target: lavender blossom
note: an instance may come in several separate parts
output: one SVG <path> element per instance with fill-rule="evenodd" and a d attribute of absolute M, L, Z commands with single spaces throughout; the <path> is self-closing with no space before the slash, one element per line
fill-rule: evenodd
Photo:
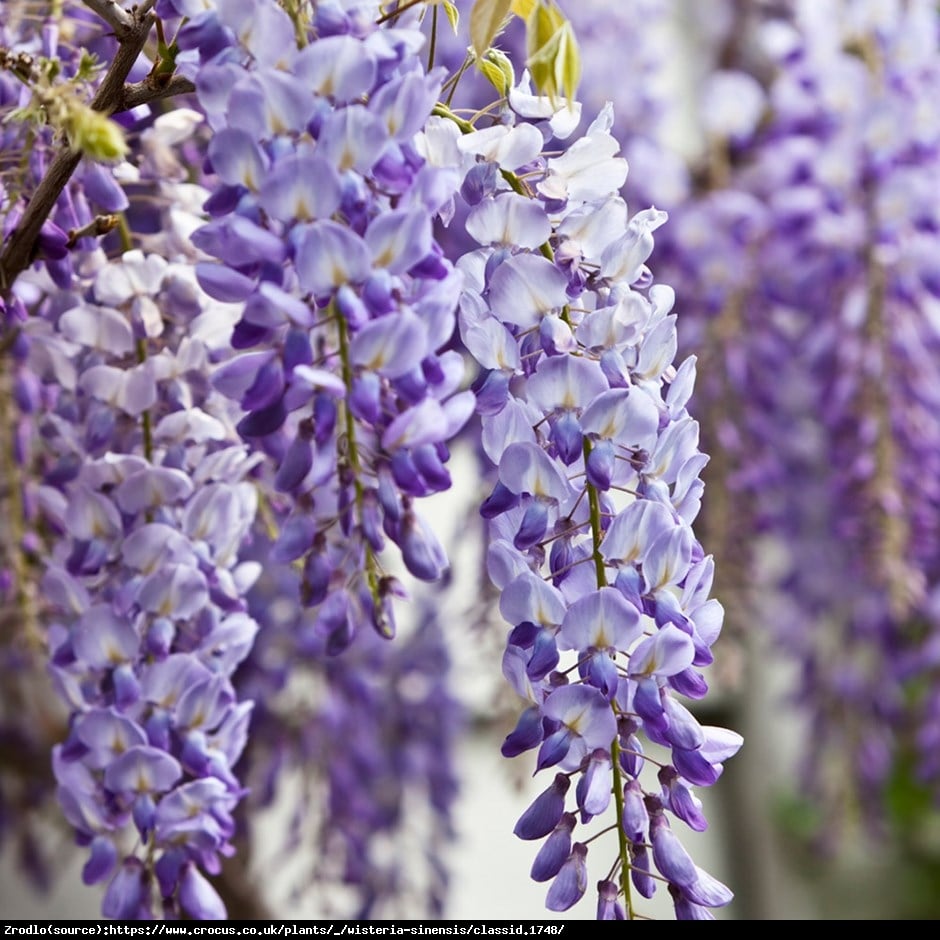
<path fill-rule="evenodd" d="M 242 33 L 242 13 L 225 7 L 204 14 L 228 43 L 217 52 L 204 31 L 186 25 L 180 38 L 200 55 L 194 74 L 200 101 L 215 132 L 207 154 L 219 181 L 209 203 L 213 220 L 193 234 L 193 243 L 222 263 L 199 266 L 201 282 L 214 295 L 243 304 L 232 344 L 245 352 L 224 364 L 214 375 L 215 386 L 245 410 L 238 427 L 245 441 L 280 465 L 273 481 L 277 503 L 289 509 L 274 555 L 303 565 L 300 601 L 319 610 L 319 630 L 333 654 L 348 646 L 362 626 L 371 624 L 383 637 L 395 633 L 387 578 L 380 556 L 388 538 L 397 544 L 406 568 L 420 580 L 437 580 L 447 569 L 447 560 L 433 532 L 416 513 L 415 500 L 449 486 L 447 442 L 471 416 L 473 395 L 462 390 L 463 364 L 456 352 L 442 350 L 453 330 L 458 275 L 433 241 L 431 219 L 451 198 L 458 179 L 452 170 L 430 166 L 415 150 L 414 141 L 439 93 L 441 75 L 426 75 L 415 53 L 423 40 L 418 32 L 398 29 L 394 42 L 355 16 L 332 19 L 320 10 L 311 25 L 317 40 L 297 50 L 289 17 L 277 4 L 255 4 L 253 29 Z"/>
<path fill-rule="evenodd" d="M 466 277 L 460 320 L 462 341 L 480 364 L 495 395 L 482 398 L 483 448 L 498 469 L 498 482 L 482 509 L 491 526 L 490 573 L 501 592 L 500 611 L 511 626 L 503 672 L 530 708 L 503 748 L 508 755 L 539 745 L 537 768 L 558 767 L 562 772 L 520 819 L 516 834 L 533 839 L 549 836 L 543 859 L 555 874 L 545 903 L 555 911 L 571 907 L 587 889 L 586 843 L 576 843 L 557 869 L 548 848 L 564 815 L 569 777 L 579 777 L 573 792 L 582 825 L 607 811 L 611 787 L 621 816 L 625 781 L 641 786 L 632 753 L 637 730 L 672 750 L 670 770 L 687 785 L 711 785 L 721 771 L 721 760 L 708 756 L 709 735 L 673 697 L 675 692 L 700 699 L 708 689 L 697 668 L 708 664 L 721 619 L 721 605 L 708 599 L 712 566 L 691 532 L 701 490 L 697 426 L 686 410 L 694 363 L 677 370 L 672 364 L 676 343 L 671 289 L 654 284 L 646 262 L 665 214 L 652 208 L 628 217 L 618 194 L 628 169 L 610 135 L 612 115 L 608 107 L 562 156 L 544 158 L 536 127 L 508 109 L 500 125 L 478 128 L 442 111 L 441 123 L 429 125 L 427 151 L 443 153 L 447 134 L 463 157 L 465 174 L 491 181 L 474 198 L 467 229 L 482 246 L 458 262 Z M 602 917 L 616 912 L 619 894 L 627 917 L 637 915 L 630 891 L 631 856 L 649 840 L 644 828 L 623 834 L 613 869 L 620 879 L 615 893 L 603 880 Z M 681 893 L 698 878 L 677 879 L 668 863 L 653 857 L 662 876 Z M 662 819 L 664 793 L 643 790 Z M 473 167 L 495 163 L 498 172 L 483 177 Z M 741 739 L 723 730 L 717 733 L 737 748 Z M 731 898 L 709 895 L 718 907 Z"/>

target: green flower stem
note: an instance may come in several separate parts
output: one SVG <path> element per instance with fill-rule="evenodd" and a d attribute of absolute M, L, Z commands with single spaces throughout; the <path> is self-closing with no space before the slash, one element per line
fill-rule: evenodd
<path fill-rule="evenodd" d="M 629 847 L 623 824 L 624 801 L 623 792 L 623 780 L 619 762 L 620 748 L 616 735 L 611 746 L 611 756 L 613 776 L 613 793 L 616 811 L 620 859 L 620 879 L 627 917 L 631 920 L 635 919 L 631 893 Z M 595 567 L 597 588 L 602 588 L 608 585 L 604 560 L 599 548 L 602 540 L 600 500 L 597 488 L 586 481 L 593 546 L 592 555 Z M 583 452 L 586 467 L 592 448 L 591 441 L 584 437 Z"/>
<path fill-rule="evenodd" d="M 364 489 L 361 481 L 362 473 L 358 444 L 355 432 L 355 420 L 347 401 L 344 399 L 343 406 L 346 431 L 348 464 L 353 476 L 356 509 L 361 522 L 364 514 Z M 348 393 L 352 393 L 353 371 L 350 359 L 348 326 L 343 316 L 335 311 L 338 330 L 342 377 Z M 381 615 L 381 600 L 379 582 L 378 562 L 371 545 L 364 538 L 363 543 L 365 550 L 365 569 L 370 592 L 377 616 Z"/>
<path fill-rule="evenodd" d="M 588 496 L 593 545 L 592 557 L 595 565 L 596 578 L 598 589 L 607 586 L 605 563 L 600 551 L 600 544 L 602 539 L 600 502 L 597 490 L 591 483 L 586 482 L 586 488 Z M 590 439 L 584 438 L 583 448 L 585 467 L 592 448 Z"/>

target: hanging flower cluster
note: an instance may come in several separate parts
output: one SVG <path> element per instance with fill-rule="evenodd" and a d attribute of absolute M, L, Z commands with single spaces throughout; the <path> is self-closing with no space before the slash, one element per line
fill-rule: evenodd
<path fill-rule="evenodd" d="M 720 563 L 723 596 L 734 600 L 735 615 L 768 624 L 801 673 L 795 695 L 814 731 L 806 737 L 802 794 L 819 812 L 822 834 L 834 833 L 851 802 L 861 801 L 871 818 L 884 818 L 886 789 L 913 766 L 919 785 L 936 790 L 936 680 L 938 496 L 935 467 L 940 449 L 936 271 L 938 121 L 936 117 L 938 18 L 931 3 L 802 3 L 728 22 L 716 33 L 721 63 L 701 83 L 703 152 L 700 165 L 677 176 L 671 222 L 657 248 L 658 267 L 675 286 L 686 313 L 682 338 L 704 365 L 699 397 L 706 444 L 715 457 L 705 474 L 716 483 L 704 514 L 704 537 Z M 666 153 L 667 142 L 662 132 L 634 143 L 630 152 Z"/>
<path fill-rule="evenodd" d="M 249 609 L 261 627 L 251 654 L 238 673 L 239 688 L 259 703 L 252 717 L 252 740 L 246 757 L 249 810 L 274 806 L 296 777 L 298 790 L 277 858 L 289 868 L 290 854 L 309 845 L 313 864 L 304 867 L 293 888 L 322 912 L 359 918 L 406 916 L 418 907 L 441 917 L 448 883 L 445 853 L 454 834 L 452 817 L 459 779 L 455 762 L 455 744 L 462 725 L 462 710 L 452 691 L 453 670 L 440 612 L 425 608 L 415 629 L 402 632 L 392 644 L 370 630 L 340 656 L 330 656 L 317 629 L 316 612 L 296 604 L 300 572 L 288 565 L 272 565 L 269 541 L 258 533 L 249 554 L 263 562 L 264 571 L 248 595 Z M 273 840 L 270 820 L 263 827 L 269 843 Z M 383 851 L 393 839 L 396 852 Z"/>
<path fill-rule="evenodd" d="M 222 262 L 198 267 L 201 284 L 216 298 L 241 302 L 243 312 L 231 339 L 239 354 L 214 374 L 214 384 L 247 412 L 238 427 L 244 438 L 279 464 L 272 484 L 290 510 L 272 554 L 277 561 L 303 563 L 302 603 L 319 607 L 319 629 L 334 654 L 348 645 L 361 625 L 369 624 L 386 637 L 395 633 L 391 599 L 402 590 L 381 568 L 378 557 L 388 537 L 398 546 L 407 569 L 418 578 L 434 581 L 446 569 L 446 557 L 435 535 L 414 509 L 415 499 L 450 487 L 446 442 L 465 422 L 473 409 L 473 393 L 460 390 L 465 366 L 457 352 L 441 351 L 453 331 L 458 276 L 433 242 L 432 218 L 450 198 L 457 181 L 453 170 L 429 167 L 412 145 L 439 94 L 442 76 L 425 74 L 415 53 L 425 39 L 414 29 L 377 30 L 361 10 L 346 14 L 328 5 L 319 6 L 311 24 L 313 41 L 298 48 L 291 18 L 276 4 L 228 5 L 200 14 L 182 29 L 179 43 L 197 48 L 201 58 L 193 73 L 199 97 L 214 131 L 207 156 L 220 181 L 206 206 L 214 220 L 193 234 L 193 244 Z"/>
<path fill-rule="evenodd" d="M 101 47 L 124 74 L 73 63 L 74 85 L 62 92 L 53 67 L 7 54 L 2 63 L 33 91 L 25 113 L 59 114 L 30 159 L 17 196 L 4 194 L 4 309 L 15 353 L 20 477 L 38 479 L 17 514 L 36 530 L 9 553 L 17 575 L 25 543 L 43 556 L 43 609 L 53 682 L 69 714 L 53 760 L 58 799 L 87 857 L 84 880 L 105 885 L 106 917 L 225 917 L 227 908 L 209 879 L 235 851 L 235 808 L 246 795 L 240 756 L 265 805 L 277 790 L 278 748 L 298 748 L 304 770 L 313 751 L 333 749 L 322 774 L 330 804 L 319 843 L 332 858 L 323 875 L 353 885 L 364 917 L 408 881 L 371 852 L 377 837 L 402 832 L 405 802 L 422 784 L 436 837 L 448 837 L 455 784 L 449 761 L 455 705 L 442 684 L 448 658 L 431 616 L 392 652 L 393 598 L 405 595 L 384 550 L 391 539 L 408 573 L 427 582 L 442 578 L 448 558 L 415 502 L 451 486 L 447 444 L 477 410 L 498 481 L 481 509 L 490 523 L 488 564 L 510 632 L 502 670 L 529 706 L 502 748 L 507 757 L 538 747 L 538 770 L 554 768 L 554 781 L 517 823 L 518 836 L 545 840 L 532 869 L 554 911 L 568 909 L 585 894 L 591 821 L 613 811 L 618 844 L 598 886 L 598 917 L 638 917 L 631 889 L 647 897 L 664 881 L 680 918 L 705 918 L 732 893 L 693 863 L 668 820 L 707 826 L 693 787 L 712 785 L 741 741 L 732 731 L 702 726 L 679 698 L 702 699 L 723 609 L 710 595 L 714 567 L 691 530 L 702 495 L 698 426 L 686 409 L 694 380 L 694 358 L 677 366 L 673 294 L 645 266 L 666 213 L 651 208 L 630 216 L 618 193 L 627 171 L 614 140 L 609 106 L 558 156 L 547 145 L 572 137 L 581 111 L 507 80 L 508 97 L 468 123 L 439 100 L 460 81 L 424 65 L 419 3 L 388 13 L 374 3 L 160 2 L 131 10 L 92 2 L 115 32 Z M 68 178 L 24 261 L 15 260 L 37 206 L 25 196 L 50 163 Z M 535 3 L 529 30 L 567 51 L 549 88 L 570 90 L 570 34 L 554 3 Z M 124 109 L 139 135 L 140 162 L 103 170 L 95 161 L 120 161 L 128 145 L 109 113 Z M 158 118 L 133 103 L 189 90 L 199 111 L 177 109 Z M 456 259 L 434 228 L 456 220 L 479 247 Z M 317 689 L 300 733 L 290 711 L 292 677 Z M 437 850 L 427 853 L 431 906 L 439 912 L 445 879 Z M 450 346 L 458 338 L 482 370 L 472 390 L 465 388 L 465 356 Z M 49 61 L 57 52 L 54 21 L 41 33 Z M 95 240 L 116 230 L 110 259 Z M 140 54 L 156 25 L 154 60 Z M 88 107 L 79 90 L 98 87 Z"/>
<path fill-rule="evenodd" d="M 538 770 L 559 766 L 562 772 L 519 821 L 515 832 L 524 839 L 547 839 L 533 866 L 533 878 L 552 881 L 546 903 L 553 911 L 569 909 L 586 891 L 587 838 L 574 842 L 577 817 L 565 808 L 571 777 L 578 777 L 573 799 L 583 825 L 615 805 L 619 844 L 611 874 L 600 882 L 599 917 L 636 916 L 629 885 L 648 898 L 660 876 L 668 883 L 679 917 L 705 917 L 732 898 L 729 890 L 692 864 L 668 823 L 667 810 L 698 830 L 707 825 L 690 787 L 713 784 L 741 738 L 720 728 L 702 728 L 676 695 L 700 699 L 708 690 L 699 668 L 712 662 L 711 647 L 721 629 L 722 606 L 709 596 L 713 566 L 691 531 L 703 486 L 697 477 L 707 458 L 698 451 L 698 427 L 685 408 L 694 380 L 694 358 L 675 369 L 676 339 L 672 289 L 655 283 L 645 263 L 665 214 L 652 208 L 629 216 L 618 191 L 628 170 L 610 133 L 612 113 L 608 106 L 562 156 L 544 157 L 545 139 L 568 137 L 580 114 L 573 104 L 558 109 L 531 94 L 526 83 L 510 92 L 508 121 L 479 129 L 447 113 L 428 128 L 427 147 L 440 160 L 461 159 L 465 169 L 462 197 L 471 205 L 465 229 L 482 247 L 463 256 L 458 265 L 466 277 L 460 320 L 462 341 L 484 370 L 476 384 L 484 448 L 498 469 L 498 481 L 481 510 L 492 523 L 487 566 L 500 592 L 500 611 L 511 626 L 503 671 L 529 706 L 502 748 L 507 757 L 538 747 Z M 670 749 L 653 786 L 640 779 L 646 762 L 641 737 Z"/>
<path fill-rule="evenodd" d="M 225 352 L 217 343 L 234 321 L 230 312 L 200 291 L 191 266 L 131 250 L 112 263 L 91 255 L 85 261 L 89 276 L 75 279 L 67 293 L 42 283 L 47 295 L 23 330 L 30 347 L 29 364 L 45 406 L 39 418 L 45 468 L 39 497 L 45 523 L 56 528 L 42 588 L 57 617 L 49 629 L 54 682 L 72 711 L 67 739 L 54 750 L 54 769 L 64 813 L 91 854 L 83 875 L 88 884 L 110 878 L 102 910 L 111 917 L 189 914 L 198 917 L 224 917 L 224 907 L 202 872 L 217 873 L 235 829 L 231 812 L 244 792 L 232 770 L 245 745 L 251 702 L 239 702 L 230 677 L 251 647 L 257 628 L 242 597 L 258 567 L 239 564 L 239 549 L 253 522 L 258 494 L 246 477 L 256 462 L 235 438 L 229 403 L 204 380 L 209 362 Z"/>

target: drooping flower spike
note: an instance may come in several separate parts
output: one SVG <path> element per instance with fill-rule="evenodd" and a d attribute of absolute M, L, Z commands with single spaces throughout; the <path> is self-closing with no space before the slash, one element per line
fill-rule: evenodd
<path fill-rule="evenodd" d="M 648 855 L 672 892 L 678 917 L 700 917 L 731 900 L 729 891 L 683 859 L 666 813 L 703 825 L 691 787 L 712 785 L 741 741 L 733 732 L 702 727 L 676 697 L 701 698 L 708 689 L 699 668 L 709 664 L 722 621 L 721 604 L 709 597 L 713 566 L 691 531 L 702 493 L 697 425 L 685 408 L 694 380 L 694 359 L 675 368 L 676 338 L 671 289 L 654 283 L 646 262 L 665 213 L 652 209 L 629 215 L 618 193 L 628 170 L 610 134 L 612 113 L 607 107 L 562 157 L 542 156 L 552 128 L 512 111 L 512 96 L 498 126 L 476 128 L 443 109 L 427 131 L 428 153 L 460 152 L 466 180 L 460 192 L 470 204 L 467 229 L 480 246 L 457 263 L 466 278 L 459 320 L 463 342 L 484 371 L 477 383 L 485 452 L 497 467 L 497 482 L 481 510 L 490 523 L 489 570 L 501 593 L 500 610 L 510 627 L 503 672 L 529 706 L 503 746 L 507 757 L 537 747 L 536 769 L 557 768 L 555 781 L 521 818 L 515 832 L 526 839 L 548 838 L 532 869 L 537 880 L 552 879 L 546 902 L 551 910 L 566 910 L 588 890 L 587 859 L 593 835 L 575 837 L 574 830 L 610 812 L 619 832 L 611 877 L 600 880 L 599 915 L 637 917 L 631 886 L 646 897 L 656 888 Z M 647 782 L 641 737 L 669 749 L 660 777 Z"/>
<path fill-rule="evenodd" d="M 207 205 L 214 219 L 193 234 L 194 244 L 220 262 L 198 266 L 201 284 L 215 297 L 240 303 L 243 312 L 232 339 L 240 353 L 215 372 L 214 385 L 245 409 L 238 429 L 248 443 L 277 462 L 273 500 L 286 513 L 273 552 L 278 561 L 302 564 L 301 603 L 320 609 L 320 630 L 334 654 L 346 647 L 364 624 L 389 637 L 395 632 L 391 584 L 379 557 L 388 539 L 397 544 L 406 568 L 419 579 L 435 580 L 445 572 L 448 562 L 435 534 L 416 512 L 416 500 L 449 487 L 447 442 L 472 414 L 473 393 L 461 389 L 464 369 L 459 354 L 442 349 L 454 330 L 458 275 L 433 241 L 432 217 L 445 207 L 458 181 L 454 169 L 429 166 L 413 144 L 439 94 L 442 75 L 425 73 L 417 54 L 424 37 L 415 29 L 378 30 L 360 15 L 317 6 L 306 43 L 296 44 L 291 19 L 277 4 L 255 4 L 252 14 L 228 5 L 206 11 L 181 29 L 180 44 L 199 55 L 191 64 L 199 98 L 215 131 L 207 155 L 219 181 Z"/>

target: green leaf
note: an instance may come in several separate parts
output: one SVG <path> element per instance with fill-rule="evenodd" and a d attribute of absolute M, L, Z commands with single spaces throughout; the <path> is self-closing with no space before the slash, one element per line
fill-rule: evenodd
<path fill-rule="evenodd" d="M 458 34 L 459 20 L 459 11 L 455 4 L 447 0 L 443 0 L 443 6 L 451 26 L 456 36 Z"/>
<path fill-rule="evenodd" d="M 500 50 L 490 49 L 483 58 L 479 58 L 476 63 L 478 68 L 501 96 L 506 96 L 515 83 L 515 76 L 512 64 L 507 55 Z"/>
<path fill-rule="evenodd" d="M 501 50 L 496 48 L 491 48 L 486 55 L 486 59 L 496 65 L 500 70 L 504 77 L 503 94 L 508 95 L 510 89 L 515 86 L 516 82 L 514 68 L 511 60 L 507 54 Z"/>
<path fill-rule="evenodd" d="M 107 162 L 115 162 L 123 158 L 129 150 L 122 127 L 101 113 L 85 105 L 74 105 L 64 126 L 72 146 L 94 161 Z"/>
<path fill-rule="evenodd" d="M 531 58 L 536 56 L 553 38 L 558 30 L 565 21 L 560 11 L 550 0 L 540 0 L 533 7 L 526 21 L 526 33 L 527 55 Z"/>
<path fill-rule="evenodd" d="M 557 58 L 561 39 L 560 34 L 555 33 L 545 43 L 529 56 L 526 64 L 529 70 L 536 89 L 540 94 L 547 95 L 554 101 L 558 93 L 558 86 L 556 79 L 555 63 Z"/>
<path fill-rule="evenodd" d="M 479 59 L 483 57 L 501 28 L 503 23 L 510 11 L 512 0 L 476 0 L 470 12 L 470 36 L 473 49 Z"/>
<path fill-rule="evenodd" d="M 581 71 L 580 53 L 573 29 L 553 0 L 540 0 L 532 9 L 526 23 L 527 66 L 537 90 L 554 101 L 561 94 L 572 100 L 575 96 Z"/>
<path fill-rule="evenodd" d="M 478 58 L 476 64 L 478 69 L 494 87 L 501 96 L 505 95 L 506 91 L 504 85 L 504 75 L 497 65 L 485 58 Z"/>
<path fill-rule="evenodd" d="M 570 23 L 566 22 L 562 27 L 558 55 L 556 62 L 556 82 L 570 101 L 574 101 L 581 75 L 581 64 L 580 53 L 576 37 Z"/>

